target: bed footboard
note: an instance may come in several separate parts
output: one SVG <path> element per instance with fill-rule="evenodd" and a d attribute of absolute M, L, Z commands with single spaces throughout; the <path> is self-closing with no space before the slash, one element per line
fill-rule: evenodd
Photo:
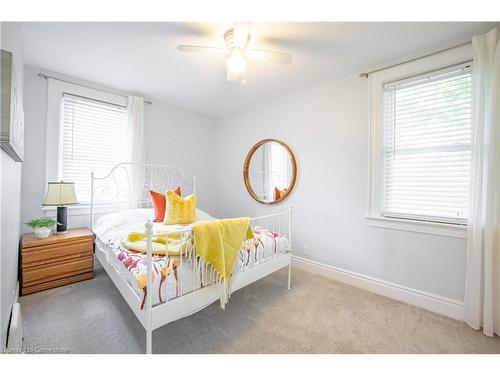
<path fill-rule="evenodd" d="M 211 285 L 205 286 L 197 284 L 197 274 L 193 270 L 193 283 L 192 290 L 184 290 L 182 273 L 183 269 L 183 256 L 179 256 L 179 293 L 175 299 L 153 307 L 152 292 L 146 292 L 145 323 L 147 339 L 147 354 L 152 353 L 152 331 L 159 326 L 157 321 L 164 321 L 164 324 L 187 315 L 186 311 L 193 313 L 214 301 L 215 286 Z M 292 215 L 293 209 L 290 205 L 288 210 L 280 213 L 257 217 L 249 219 L 252 228 L 260 227 L 265 228 L 273 233 L 279 233 L 287 239 L 285 253 L 275 253 L 270 257 L 265 257 L 262 263 L 240 273 L 244 275 L 234 287 L 234 291 L 284 267 L 288 266 L 288 277 L 287 288 L 291 289 L 291 260 L 292 238 Z M 152 291 L 153 269 L 153 229 L 153 224 L 149 220 L 145 225 L 147 237 L 147 291 Z M 164 311 L 165 307 L 174 309 L 174 305 L 178 306 L 177 311 L 170 313 L 168 318 L 160 319 L 153 316 L 155 311 Z M 197 259 L 195 248 L 189 250 L 191 266 L 195 271 Z M 183 236 L 191 235 L 192 228 L 173 230 L 169 233 L 182 232 Z M 201 294 L 200 289 L 204 289 Z"/>

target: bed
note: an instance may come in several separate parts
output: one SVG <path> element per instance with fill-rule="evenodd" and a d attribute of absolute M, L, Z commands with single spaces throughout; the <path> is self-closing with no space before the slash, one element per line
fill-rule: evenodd
<path fill-rule="evenodd" d="M 99 177 L 91 175 L 91 227 L 95 235 L 95 255 L 116 286 L 146 331 L 146 353 L 152 353 L 152 331 L 168 323 L 197 312 L 220 298 L 220 285 L 209 283 L 202 277 L 202 273 L 192 238 L 193 229 L 197 222 L 217 219 L 200 209 L 196 209 L 196 222 L 189 225 L 166 225 L 152 222 L 153 214 L 149 197 L 149 190 L 159 191 L 172 190 L 181 185 L 184 195 L 196 191 L 195 177 L 188 179 L 178 167 L 145 164 L 121 163 L 114 167 L 106 176 Z M 284 212 L 249 219 L 255 238 L 242 242 L 232 279 L 230 293 L 235 291 L 284 267 L 288 267 L 288 289 L 290 289 L 291 265 L 291 230 L 292 206 Z M 159 253 L 153 245 L 153 232 L 177 236 L 178 253 Z M 144 252 L 124 246 L 123 240 L 129 232 L 146 232 Z"/>

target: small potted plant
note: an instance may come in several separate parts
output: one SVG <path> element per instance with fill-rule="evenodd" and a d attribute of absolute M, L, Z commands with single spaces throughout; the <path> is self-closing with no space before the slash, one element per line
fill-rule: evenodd
<path fill-rule="evenodd" d="M 34 230 L 34 233 L 37 238 L 47 238 L 51 234 L 51 230 L 57 223 L 56 219 L 49 217 L 41 217 L 39 218 L 33 219 L 26 223 L 26 225 Z"/>

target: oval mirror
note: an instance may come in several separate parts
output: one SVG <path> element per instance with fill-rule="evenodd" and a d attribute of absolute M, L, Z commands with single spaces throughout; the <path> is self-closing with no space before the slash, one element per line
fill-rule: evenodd
<path fill-rule="evenodd" d="M 296 159 L 291 149 L 284 142 L 274 139 L 267 139 L 259 142 L 252 147 L 247 156 L 244 165 L 243 171 L 245 186 L 252 197 L 260 203 L 269 204 L 275 204 L 285 199 L 291 192 L 295 184 L 297 171 Z"/>

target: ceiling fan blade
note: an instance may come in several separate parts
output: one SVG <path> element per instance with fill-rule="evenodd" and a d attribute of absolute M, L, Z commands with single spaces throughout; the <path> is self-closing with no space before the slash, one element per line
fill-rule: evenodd
<path fill-rule="evenodd" d="M 178 45 L 177 48 L 179 51 L 186 52 L 212 52 L 210 51 L 217 52 L 224 52 L 225 50 L 224 48 L 220 47 L 211 46 L 193 45 Z"/>
<path fill-rule="evenodd" d="M 285 65 L 289 64 L 292 60 L 292 56 L 288 53 L 265 50 L 253 49 L 249 49 L 245 52 L 247 56 L 253 59 L 267 62 L 271 62 L 280 64 Z"/>

